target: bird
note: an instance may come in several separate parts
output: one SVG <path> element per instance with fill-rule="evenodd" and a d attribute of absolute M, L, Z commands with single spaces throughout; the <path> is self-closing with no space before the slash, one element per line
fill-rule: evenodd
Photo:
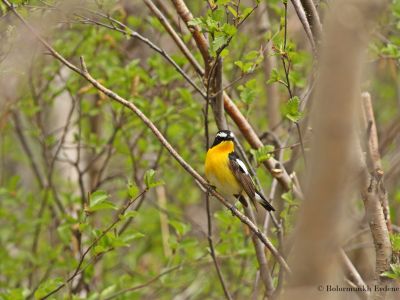
<path fill-rule="evenodd" d="M 234 141 L 235 139 L 233 132 L 226 130 L 220 130 L 217 133 L 213 143 L 207 152 L 205 162 L 205 174 L 207 179 L 210 184 L 214 188 L 227 199 L 232 199 L 233 196 L 240 201 L 243 206 L 247 207 L 248 204 L 243 194 L 243 190 L 247 195 L 256 208 L 256 201 L 268 211 L 275 211 L 273 207 L 257 189 L 251 176 L 249 173 L 245 164 L 239 157 L 235 151 Z"/>

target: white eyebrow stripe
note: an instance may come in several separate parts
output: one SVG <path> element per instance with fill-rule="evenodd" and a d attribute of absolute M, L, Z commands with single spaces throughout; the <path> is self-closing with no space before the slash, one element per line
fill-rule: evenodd
<path fill-rule="evenodd" d="M 221 132 L 217 133 L 217 136 L 222 138 L 226 138 L 227 136 L 228 135 L 224 132 Z"/>
<path fill-rule="evenodd" d="M 241 168 L 244 172 L 245 174 L 249 174 L 249 173 L 245 165 L 241 160 L 237 158 L 236 161 Z"/>

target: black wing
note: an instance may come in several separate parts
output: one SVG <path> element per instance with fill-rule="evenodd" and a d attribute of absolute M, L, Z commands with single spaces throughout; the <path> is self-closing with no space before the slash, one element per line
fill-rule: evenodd
<path fill-rule="evenodd" d="M 270 211 L 274 209 L 264 197 L 258 192 L 252 179 L 247 169 L 245 164 L 240 159 L 238 155 L 234 152 L 229 154 L 229 159 L 230 167 L 235 177 L 239 182 L 250 199 L 256 208 L 255 201 L 259 202 L 266 210 Z"/>
<path fill-rule="evenodd" d="M 253 202 L 254 204 L 254 200 L 256 191 L 252 178 L 248 172 L 246 167 L 235 152 L 231 152 L 229 156 L 230 167 L 235 177 L 241 185 L 246 193 Z"/>

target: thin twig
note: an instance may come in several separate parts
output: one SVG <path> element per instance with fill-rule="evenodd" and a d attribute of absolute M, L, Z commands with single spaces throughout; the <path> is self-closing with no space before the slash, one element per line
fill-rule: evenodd
<path fill-rule="evenodd" d="M 287 44 L 287 31 L 288 13 L 288 9 L 287 2 L 284 2 L 285 13 L 284 22 L 284 39 L 283 54 L 281 54 L 281 58 L 285 74 L 286 80 L 286 85 L 290 99 L 292 99 L 294 96 L 291 85 L 289 76 L 291 64 L 289 57 L 286 52 Z M 305 165 L 307 165 L 302 135 L 298 122 L 294 122 L 296 126 L 302 153 Z M 286 59 L 288 63 L 288 65 L 286 65 L 286 64 Z"/>
<path fill-rule="evenodd" d="M 193 80 L 186 73 L 170 56 L 164 49 L 159 47 L 147 38 L 138 33 L 119 21 L 107 15 L 97 12 L 90 12 L 98 16 L 105 18 L 111 22 L 111 25 L 100 22 L 96 20 L 90 19 L 86 17 L 81 15 L 76 15 L 82 19 L 84 24 L 90 23 L 120 32 L 133 38 L 138 39 L 147 45 L 152 49 L 158 53 L 172 65 L 197 92 L 204 98 L 205 94 L 203 90 L 199 88 Z M 119 27 L 115 26 L 118 25 Z"/>
<path fill-rule="evenodd" d="M 360 292 L 363 292 L 363 296 L 367 299 L 369 295 L 369 291 L 363 291 L 364 289 L 367 285 L 366 284 L 357 270 L 349 258 L 343 250 L 342 248 L 339 252 L 342 261 L 350 277 L 356 286 L 360 288 Z"/>
<path fill-rule="evenodd" d="M 105 300 L 109 300 L 114 299 L 119 296 L 128 292 L 131 292 L 136 290 L 141 289 L 150 285 L 162 277 L 182 267 L 180 266 L 182 265 L 179 265 L 172 267 L 162 272 L 153 278 L 142 284 L 136 285 L 136 286 L 124 289 L 121 290 L 106 298 L 105 299 Z"/>
<path fill-rule="evenodd" d="M 212 235 L 212 223 L 210 205 L 209 193 L 206 193 L 206 201 L 207 221 L 208 235 L 207 237 L 210 249 L 210 254 L 213 260 L 217 273 L 220 282 L 224 292 L 226 298 L 230 300 L 232 299 L 232 297 L 228 289 L 219 265 L 216 256 Z"/>

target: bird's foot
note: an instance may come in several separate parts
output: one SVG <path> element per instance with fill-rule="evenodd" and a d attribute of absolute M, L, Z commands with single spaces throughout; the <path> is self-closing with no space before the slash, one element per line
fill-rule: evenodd
<path fill-rule="evenodd" d="M 210 184 L 209 183 L 207 187 L 208 191 L 216 191 L 216 186 Z"/>

